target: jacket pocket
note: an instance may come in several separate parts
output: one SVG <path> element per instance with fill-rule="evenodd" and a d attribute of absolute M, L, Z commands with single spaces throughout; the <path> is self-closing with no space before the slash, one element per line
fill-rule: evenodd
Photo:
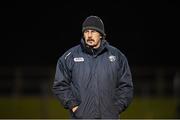
<path fill-rule="evenodd" d="M 112 100 L 113 102 L 112 101 L 113 104 L 112 105 L 114 110 L 116 114 L 120 114 L 119 111 L 119 106 L 117 104 L 117 100 L 115 95 L 114 95 Z"/>
<path fill-rule="evenodd" d="M 74 116 L 79 119 L 80 118 L 82 118 L 81 105 L 82 104 L 80 104 L 77 109 L 77 110 L 73 112 Z"/>
<path fill-rule="evenodd" d="M 71 83 L 71 89 L 74 96 L 79 104 L 81 103 L 81 99 L 79 90 Z"/>

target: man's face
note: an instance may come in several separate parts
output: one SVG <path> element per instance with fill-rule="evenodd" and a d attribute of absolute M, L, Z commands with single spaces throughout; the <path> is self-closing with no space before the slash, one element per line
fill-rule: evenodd
<path fill-rule="evenodd" d="M 84 34 L 84 38 L 87 45 L 93 48 L 98 48 L 100 46 L 101 40 L 101 34 L 98 32 L 94 30 L 88 29 L 86 30 L 85 30 L 83 34 Z"/>

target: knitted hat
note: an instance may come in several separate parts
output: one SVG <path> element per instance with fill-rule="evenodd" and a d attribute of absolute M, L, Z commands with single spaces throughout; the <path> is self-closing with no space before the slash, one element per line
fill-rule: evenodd
<path fill-rule="evenodd" d="M 90 16 L 88 17 L 87 17 L 83 23 L 82 28 L 82 32 L 83 32 L 88 29 L 92 29 L 97 31 L 103 35 L 104 38 L 106 34 L 105 35 L 104 25 L 101 19 L 97 16 Z"/>

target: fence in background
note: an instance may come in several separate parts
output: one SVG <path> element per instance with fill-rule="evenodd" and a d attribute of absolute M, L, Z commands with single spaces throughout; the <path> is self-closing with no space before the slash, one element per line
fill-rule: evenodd
<path fill-rule="evenodd" d="M 55 69 L 56 68 L 53 66 L 48 67 L 28 67 L 0 68 L 0 95 L 3 96 L 14 96 L 33 95 L 38 96 L 45 95 L 47 96 L 52 95 L 51 90 L 52 85 L 54 77 Z M 176 91 L 177 85 L 179 84 L 178 81 L 180 81 L 180 70 L 176 68 L 165 68 L 137 67 L 132 67 L 131 71 L 132 71 L 133 80 L 135 93 L 135 96 L 173 96 Z"/>

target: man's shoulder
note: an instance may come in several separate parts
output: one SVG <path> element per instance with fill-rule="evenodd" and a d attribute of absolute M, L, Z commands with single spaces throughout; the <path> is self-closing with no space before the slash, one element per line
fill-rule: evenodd
<path fill-rule="evenodd" d="M 77 52 L 80 47 L 80 45 L 77 45 L 67 50 L 60 58 L 62 58 L 66 59 L 70 56 L 74 55 L 73 54 L 77 53 Z"/>
<path fill-rule="evenodd" d="M 110 45 L 108 45 L 108 50 L 113 53 L 116 54 L 124 56 L 123 52 L 121 52 L 121 50 L 114 46 Z"/>
<path fill-rule="evenodd" d="M 122 61 L 121 60 L 123 61 L 127 59 L 124 53 L 122 52 L 121 51 L 121 50 L 116 47 L 115 47 L 111 45 L 107 46 L 109 47 L 109 51 L 114 55 L 118 57 L 118 60 Z"/>
<path fill-rule="evenodd" d="M 67 50 L 65 53 L 72 52 L 73 52 L 77 51 L 80 47 L 80 45 L 75 45 L 77 46 L 74 46 Z"/>

